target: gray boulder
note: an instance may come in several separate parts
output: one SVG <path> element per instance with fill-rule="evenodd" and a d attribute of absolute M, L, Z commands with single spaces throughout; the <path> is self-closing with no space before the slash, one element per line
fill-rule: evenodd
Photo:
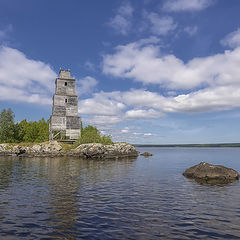
<path fill-rule="evenodd" d="M 60 152 L 62 149 L 61 145 L 56 141 L 48 141 L 50 142 L 46 142 L 33 145 L 29 150 L 31 152 L 35 152 L 40 153 L 44 152 L 47 153 L 51 153 Z"/>
<path fill-rule="evenodd" d="M 89 144 L 81 144 L 73 151 L 77 154 L 82 157 L 91 159 L 112 158 L 131 157 L 136 157 L 138 156 L 138 152 L 132 145 L 125 143 L 115 143 L 110 145 L 106 145 L 98 143 L 93 143 Z"/>
<path fill-rule="evenodd" d="M 154 155 L 148 152 L 145 152 L 139 155 L 147 157 Z"/>
<path fill-rule="evenodd" d="M 199 182 L 208 183 L 226 183 L 234 181 L 239 179 L 239 173 L 236 171 L 230 168 L 224 167 L 226 166 L 216 165 L 211 164 L 204 162 L 199 163 L 201 164 L 196 165 L 185 170 L 183 174 L 185 177 L 194 179 Z"/>
<path fill-rule="evenodd" d="M 6 151 L 6 148 L 7 144 L 0 144 L 0 152 Z"/>
<path fill-rule="evenodd" d="M 17 145 L 12 148 L 12 152 L 13 152 L 18 156 L 23 154 L 26 153 L 26 148 L 25 148 L 21 146 Z"/>

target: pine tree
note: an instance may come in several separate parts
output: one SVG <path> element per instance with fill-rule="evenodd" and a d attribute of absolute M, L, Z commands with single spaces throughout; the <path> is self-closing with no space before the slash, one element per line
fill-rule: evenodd
<path fill-rule="evenodd" d="M 14 116 L 15 118 L 13 111 L 9 108 L 8 110 L 4 109 L 2 111 L 0 114 L 0 142 L 4 143 L 9 142 L 14 142 L 15 140 L 15 132 Z"/>

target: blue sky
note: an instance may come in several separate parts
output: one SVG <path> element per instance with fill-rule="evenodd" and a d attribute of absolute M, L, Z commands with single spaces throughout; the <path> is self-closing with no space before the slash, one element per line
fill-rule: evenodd
<path fill-rule="evenodd" d="M 42 117 L 48 119 L 51 114 L 52 96 L 54 92 L 54 82 L 60 68 L 71 70 L 72 76 L 76 78 L 79 98 L 79 113 L 85 126 L 89 124 L 96 126 L 105 134 L 112 134 L 114 141 L 127 141 L 131 143 L 153 143 L 158 144 L 181 143 L 203 143 L 240 142 L 240 10 L 240 0 L 114 0 L 67 0 L 36 0 L 0 0 L 0 109 L 12 107 L 16 121 L 26 120 L 38 120 Z"/>

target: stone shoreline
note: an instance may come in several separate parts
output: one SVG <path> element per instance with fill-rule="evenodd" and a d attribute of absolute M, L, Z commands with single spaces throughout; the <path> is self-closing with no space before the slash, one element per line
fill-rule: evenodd
<path fill-rule="evenodd" d="M 94 143 L 88 144 L 84 144 L 80 145 L 74 149 L 63 151 L 62 146 L 56 141 L 51 141 L 49 142 L 41 143 L 30 146 L 24 146 L 16 145 L 14 146 L 10 144 L 0 144 L 0 156 L 11 156 L 34 157 L 53 157 L 70 156 L 82 158 L 87 159 L 109 159 L 131 157 L 138 157 L 139 153 L 135 148 L 135 147 L 127 143 L 116 143 L 109 145 L 104 145 L 99 143 L 93 144 Z"/>

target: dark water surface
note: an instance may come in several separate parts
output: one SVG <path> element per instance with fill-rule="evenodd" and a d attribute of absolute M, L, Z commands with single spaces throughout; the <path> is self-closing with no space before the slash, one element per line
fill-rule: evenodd
<path fill-rule="evenodd" d="M 218 164 L 222 164 L 240 171 L 240 148 L 138 148 L 140 152 L 148 151 L 153 153 L 154 157 L 132 159 L 97 161 L 82 160 L 69 158 L 32 158 L 34 159 L 12 157 L 6 158 L 0 157 L 0 239 L 128 239 L 240 239 L 240 185 L 238 181 L 228 185 L 211 186 L 198 184 L 183 177 L 182 173 L 186 168 L 203 161 Z"/>

